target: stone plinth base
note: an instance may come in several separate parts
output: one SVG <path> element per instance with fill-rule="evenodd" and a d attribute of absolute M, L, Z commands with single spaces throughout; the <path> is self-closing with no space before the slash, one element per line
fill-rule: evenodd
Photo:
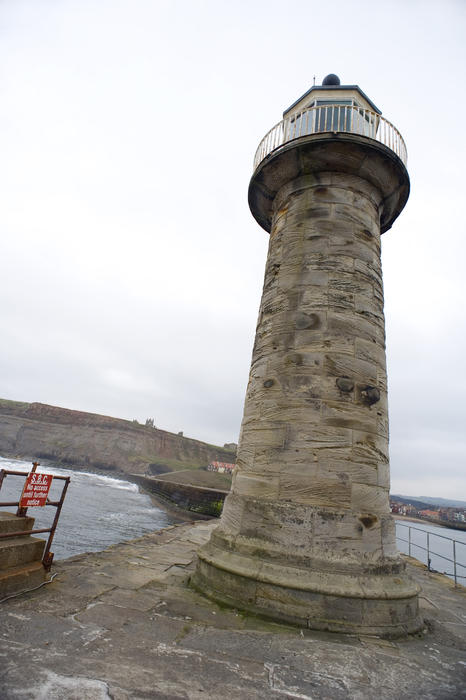
<path fill-rule="evenodd" d="M 211 543 L 200 549 L 198 566 L 191 580 L 193 586 L 211 599 L 226 605 L 246 610 L 258 615 L 312 629 L 394 638 L 417 632 L 423 627 L 418 608 L 419 586 L 413 582 L 403 573 L 396 575 L 359 575 L 324 571 L 318 572 L 277 563 L 221 550 Z"/>

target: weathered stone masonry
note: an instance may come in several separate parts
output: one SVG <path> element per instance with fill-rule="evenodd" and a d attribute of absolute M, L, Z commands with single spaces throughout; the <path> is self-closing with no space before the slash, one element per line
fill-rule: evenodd
<path fill-rule="evenodd" d="M 281 188 L 276 199 L 264 287 L 245 408 L 234 493 L 253 496 L 259 490 L 262 498 L 328 507 L 344 505 L 354 510 L 380 514 L 388 514 L 388 433 L 384 339 L 383 294 L 380 267 L 380 236 L 378 224 L 379 197 L 373 187 L 359 178 L 324 172 L 319 178 L 311 176 L 299 178 Z M 360 539 L 358 527 L 354 535 Z"/>
<path fill-rule="evenodd" d="M 225 503 L 221 522 L 202 551 L 193 584 L 214 598 L 270 616 L 318 628 L 374 634 L 396 635 L 419 629 L 417 587 L 406 576 L 396 548 L 394 525 L 389 509 L 388 416 L 380 237 L 404 207 L 409 191 L 409 180 L 402 161 L 382 144 L 356 135 L 327 133 L 307 135 L 273 153 L 255 170 L 250 187 L 250 207 L 258 222 L 270 232 L 270 242 L 232 491 Z"/>

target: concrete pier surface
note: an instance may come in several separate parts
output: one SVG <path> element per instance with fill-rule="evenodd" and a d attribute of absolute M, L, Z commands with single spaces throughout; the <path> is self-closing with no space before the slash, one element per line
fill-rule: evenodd
<path fill-rule="evenodd" d="M 245 698 L 249 699 L 296 698 L 303 700 L 429 699 L 466 698 L 466 588 L 455 588 L 448 578 L 427 572 L 423 566 L 408 562 L 409 574 L 421 585 L 420 610 L 426 626 L 425 631 L 399 641 L 310 630 L 273 623 L 214 604 L 187 585 L 196 566 L 197 548 L 206 542 L 217 522 L 211 521 L 176 525 L 100 552 L 76 556 L 54 565 L 55 580 L 39 589 L 0 603 L 0 699 L 5 700 L 79 700 L 164 698 L 168 699 Z"/>

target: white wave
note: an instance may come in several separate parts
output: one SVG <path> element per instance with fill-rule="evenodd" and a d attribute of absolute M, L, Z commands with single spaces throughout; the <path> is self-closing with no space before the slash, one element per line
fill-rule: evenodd
<path fill-rule="evenodd" d="M 0 457 L 0 468 L 8 470 L 12 470 L 19 471 L 23 470 L 29 472 L 31 467 L 31 463 L 25 462 L 21 460 L 11 459 Z"/>
<path fill-rule="evenodd" d="M 120 480 L 113 480 L 117 483 L 111 485 L 113 486 L 111 487 L 117 490 L 124 490 L 136 493 L 137 491 L 138 493 L 138 488 L 137 484 Z"/>
<path fill-rule="evenodd" d="M 62 472 L 64 476 L 72 473 L 75 480 L 92 482 L 97 485 L 101 485 L 107 487 L 117 490 L 124 490 L 136 493 L 138 490 L 138 486 L 134 483 L 108 476 L 97 474 L 90 472 L 60 469 L 57 469 L 57 474 Z M 80 477 L 85 477 L 85 479 L 80 479 Z"/>
<path fill-rule="evenodd" d="M 81 482 L 85 480 L 79 477 L 85 477 L 89 481 L 118 490 L 124 490 L 136 493 L 138 492 L 138 488 L 137 484 L 113 477 L 97 474 L 91 472 L 47 465 L 41 465 L 38 471 L 43 471 L 58 476 L 72 476 L 73 481 Z M 33 463 L 22 460 L 17 460 L 0 457 L 0 468 L 29 472 Z"/>

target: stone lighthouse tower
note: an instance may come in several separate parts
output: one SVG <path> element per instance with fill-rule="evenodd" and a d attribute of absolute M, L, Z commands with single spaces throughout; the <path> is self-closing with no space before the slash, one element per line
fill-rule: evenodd
<path fill-rule="evenodd" d="M 388 417 L 383 298 L 380 251 L 381 238 L 401 212 L 410 193 L 405 146 L 401 135 L 357 85 L 341 85 L 337 76 L 331 74 L 296 101 L 258 145 L 249 192 L 249 204 L 254 218 L 271 235 L 233 484 L 221 520 L 207 545 L 201 549 L 193 584 L 210 597 L 239 608 L 313 628 L 391 636 L 417 631 L 421 626 L 418 610 L 418 588 L 406 575 L 396 547 L 394 525 L 389 509 Z"/>

